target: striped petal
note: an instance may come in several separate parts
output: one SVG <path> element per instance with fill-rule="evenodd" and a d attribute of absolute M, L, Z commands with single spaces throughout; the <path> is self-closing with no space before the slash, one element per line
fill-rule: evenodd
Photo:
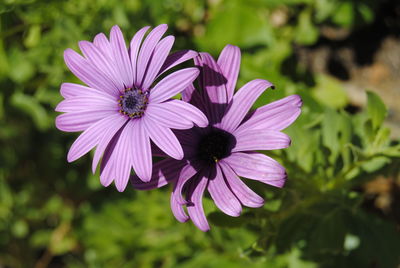
<path fill-rule="evenodd" d="M 172 36 L 167 36 L 160 41 L 155 48 L 155 49 L 148 67 L 142 86 L 143 89 L 149 89 L 152 84 L 156 78 L 157 74 L 159 73 L 160 69 L 165 61 L 174 43 L 175 38 Z"/>
<path fill-rule="evenodd" d="M 110 34 L 110 41 L 113 54 L 117 68 L 117 72 L 120 74 L 121 80 L 125 86 L 125 88 L 131 88 L 133 83 L 133 79 L 132 68 L 123 34 L 119 27 L 116 25 L 112 27 Z"/>
<path fill-rule="evenodd" d="M 159 103 L 164 101 L 174 96 L 182 91 L 194 81 L 199 74 L 199 70 L 196 68 L 185 68 L 187 69 L 182 69 L 171 74 L 167 76 L 159 82 L 157 84 L 150 92 L 150 102 Z"/>
<path fill-rule="evenodd" d="M 265 200 L 257 194 L 248 187 L 242 181 L 229 165 L 224 162 L 224 160 L 220 160 L 219 164 L 226 178 L 227 184 L 232 191 L 241 203 L 246 206 L 255 208 L 263 206 Z"/>
<path fill-rule="evenodd" d="M 246 115 L 253 104 L 256 100 L 267 88 L 272 86 L 272 84 L 266 80 L 256 79 L 245 84 L 234 96 L 231 104 L 224 116 L 221 122 L 221 128 L 229 132 L 233 132 L 238 126 Z"/>
<path fill-rule="evenodd" d="M 72 145 L 69 151 L 67 156 L 68 162 L 74 161 L 84 155 L 96 146 L 100 141 L 105 130 L 109 128 L 115 128 L 119 129 L 119 125 L 115 125 L 115 115 L 111 115 L 97 122 L 92 125 L 81 134 L 75 141 Z"/>
<path fill-rule="evenodd" d="M 144 36 L 150 27 L 146 26 L 141 29 L 135 34 L 130 43 L 130 58 L 132 67 L 133 83 L 135 85 L 139 85 L 139 82 L 137 76 L 137 72 L 138 68 L 137 65 L 139 50 L 141 44 Z"/>
<path fill-rule="evenodd" d="M 225 87 L 226 85 L 228 103 L 232 99 L 234 92 L 239 72 L 240 69 L 241 55 L 240 49 L 236 46 L 230 45 L 226 45 L 222 51 L 219 57 L 217 62 L 219 66 L 222 73 L 227 81 Z"/>
<path fill-rule="evenodd" d="M 137 77 L 136 77 L 138 84 L 135 84 L 140 87 L 143 83 L 145 76 L 146 71 L 147 71 L 151 55 L 152 55 L 155 48 L 159 41 L 166 31 L 168 27 L 166 24 L 161 24 L 153 29 L 148 35 L 143 43 L 138 56 L 137 67 Z"/>
<path fill-rule="evenodd" d="M 148 116 L 142 120 L 144 126 L 148 134 L 153 142 L 163 151 L 168 155 L 175 159 L 179 160 L 183 158 L 183 151 L 181 146 L 178 140 L 173 132 L 169 128 L 161 126 L 158 122 L 154 121 Z"/>
<path fill-rule="evenodd" d="M 228 187 L 224 179 L 222 171 L 218 164 L 216 166 L 216 173 L 214 178 L 209 178 L 208 190 L 217 207 L 226 214 L 235 217 L 239 216 L 241 212 L 242 208 L 240 203 L 236 197 Z"/>
<path fill-rule="evenodd" d="M 137 123 L 133 129 L 131 136 L 135 138 L 132 139 L 133 143 L 132 155 L 133 161 L 133 166 L 136 174 L 142 181 L 147 182 L 151 180 L 152 172 L 152 158 L 151 153 L 150 140 L 147 132 L 143 123 L 144 120 L 137 120 Z"/>
<path fill-rule="evenodd" d="M 248 130 L 240 132 L 240 135 L 236 135 L 236 132 L 233 133 L 236 138 L 236 144 L 232 151 L 233 152 L 247 151 L 262 150 L 272 150 L 281 149 L 289 147 L 291 141 L 290 140 L 289 136 L 284 133 L 278 131 L 270 130 Z"/>
<path fill-rule="evenodd" d="M 271 158 L 263 154 L 257 153 L 232 153 L 229 157 L 222 160 L 229 165 L 234 171 L 238 176 L 244 177 L 250 179 L 256 180 L 270 185 L 278 187 L 283 187 L 287 176 L 285 170 L 278 162 Z"/>
<path fill-rule="evenodd" d="M 193 222 L 200 230 L 204 231 L 208 231 L 210 228 L 205 215 L 202 202 L 203 195 L 208 183 L 208 179 L 206 174 L 204 174 L 199 176 L 197 180 L 192 180 L 189 191 L 191 192 L 188 198 L 189 203 L 187 205 L 187 210 L 190 218 Z"/>
<path fill-rule="evenodd" d="M 191 59 L 195 58 L 199 54 L 195 51 L 191 50 L 182 50 L 171 54 L 167 57 L 157 76 L 158 77 L 159 76 L 165 72 L 179 64 Z"/>
<path fill-rule="evenodd" d="M 110 115 L 115 114 L 115 111 L 99 110 L 101 111 L 84 111 L 68 113 L 62 114 L 56 117 L 56 127 L 60 130 L 67 132 L 73 132 L 84 131 L 94 123 Z"/>
<path fill-rule="evenodd" d="M 84 58 L 72 49 L 67 49 L 64 53 L 64 58 L 65 62 L 68 67 L 74 74 L 78 78 L 89 86 L 93 88 L 101 90 L 110 94 L 115 95 L 118 89 L 111 80 L 106 77 L 95 67 L 88 60 Z"/>
<path fill-rule="evenodd" d="M 255 110 L 248 120 L 238 127 L 235 133 L 240 133 L 249 129 L 266 129 L 277 130 L 279 131 L 284 129 L 293 123 L 301 113 L 302 99 L 297 95 L 292 95 L 264 106 Z"/>
<path fill-rule="evenodd" d="M 179 178 L 179 175 L 183 167 L 186 165 L 184 161 L 178 161 L 174 159 L 168 158 L 160 161 L 154 164 L 153 167 L 151 179 L 149 182 L 142 182 L 136 174 L 131 177 L 132 186 L 136 189 L 143 190 L 148 190 L 162 187 L 170 182 L 175 180 Z"/>

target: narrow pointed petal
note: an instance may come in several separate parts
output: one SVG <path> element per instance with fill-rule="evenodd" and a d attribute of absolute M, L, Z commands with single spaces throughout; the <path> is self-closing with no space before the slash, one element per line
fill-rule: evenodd
<path fill-rule="evenodd" d="M 263 206 L 265 200 L 253 191 L 244 183 L 242 181 L 232 169 L 231 167 L 222 160 L 219 163 L 219 164 L 225 176 L 227 183 L 229 187 L 241 203 L 246 206 L 255 208 Z"/>
<path fill-rule="evenodd" d="M 182 169 L 186 164 L 184 161 L 178 161 L 174 159 L 168 158 L 160 161 L 154 164 L 152 172 L 151 180 L 148 182 L 144 182 L 136 175 L 131 176 L 131 181 L 132 185 L 135 189 L 142 190 L 149 190 L 157 188 L 161 188 L 172 181 L 177 180 Z"/>
<path fill-rule="evenodd" d="M 114 164 L 115 157 L 112 157 L 113 155 L 114 150 L 122 132 L 123 128 L 124 127 L 121 127 L 112 138 L 108 144 L 107 145 L 102 158 L 100 168 L 100 181 L 103 186 L 108 187 L 116 177 L 115 170 L 115 162 Z"/>
<path fill-rule="evenodd" d="M 137 66 L 139 50 L 140 47 L 144 36 L 150 27 L 146 26 L 141 29 L 135 34 L 130 43 L 130 56 L 132 68 L 133 82 L 134 85 L 139 85 L 139 82 L 137 78 Z"/>
<path fill-rule="evenodd" d="M 130 120 L 126 125 L 122 131 L 115 148 L 113 154 L 114 158 L 115 178 L 115 184 L 118 191 L 120 192 L 124 191 L 129 180 L 130 174 L 131 169 L 133 160 L 132 159 L 132 152 L 134 149 L 132 145 L 132 141 L 135 137 L 131 136 L 134 130 L 132 129 L 136 127 L 134 121 Z"/>
<path fill-rule="evenodd" d="M 125 88 L 122 82 L 121 75 L 117 71 L 114 64 L 113 60 L 105 54 L 100 51 L 95 45 L 87 41 L 80 41 L 79 46 L 81 50 L 84 55 L 95 67 L 101 71 L 103 75 L 113 83 L 117 89 L 122 90 Z"/>
<path fill-rule="evenodd" d="M 138 85 L 140 85 L 141 86 L 143 82 L 145 77 L 145 73 L 148 67 L 150 58 L 156 46 L 160 40 L 161 38 L 167 30 L 168 26 L 165 24 L 161 24 L 153 29 L 148 35 L 143 43 L 143 44 L 140 50 L 137 63 L 137 79 Z"/>
<path fill-rule="evenodd" d="M 101 96 L 111 98 L 115 98 L 114 96 L 110 95 L 106 92 L 95 89 L 81 85 L 72 83 L 63 83 L 61 86 L 60 91 L 61 95 L 66 99 L 67 99 L 80 96 L 93 96 L 93 95 L 97 96 Z"/>
<path fill-rule="evenodd" d="M 111 59 L 113 59 L 113 55 L 111 46 L 109 41 L 104 33 L 100 33 L 96 35 L 93 42 L 96 47 L 105 55 Z"/>
<path fill-rule="evenodd" d="M 56 127 L 60 130 L 67 132 L 76 132 L 86 130 L 91 125 L 96 122 L 110 115 L 115 114 L 115 111 L 85 111 L 81 112 L 75 112 L 62 114 L 56 117 Z"/>
<path fill-rule="evenodd" d="M 180 203 L 177 202 L 172 193 L 171 192 L 170 203 L 171 210 L 176 219 L 180 222 L 185 222 L 189 220 L 189 216 L 186 213 L 183 207 Z"/>
<path fill-rule="evenodd" d="M 173 196 L 178 203 L 182 204 L 186 204 L 188 202 L 183 198 L 182 194 L 183 188 L 187 181 L 191 179 L 198 171 L 191 165 L 187 164 L 189 165 L 184 166 L 180 172 L 179 176 L 174 185 L 173 192 Z"/>
<path fill-rule="evenodd" d="M 272 84 L 265 80 L 257 79 L 249 82 L 242 87 L 234 96 L 231 104 L 221 122 L 221 128 L 229 132 L 233 132 L 237 128 L 256 100 L 266 89 L 272 86 Z"/>
<path fill-rule="evenodd" d="M 72 145 L 68 153 L 67 159 L 69 163 L 70 162 L 74 161 L 84 155 L 92 149 L 98 144 L 102 137 L 101 133 L 103 133 L 107 128 L 114 127 L 113 122 L 115 122 L 115 116 L 111 115 L 97 122 L 92 125 L 81 134 L 75 141 Z"/>
<path fill-rule="evenodd" d="M 155 104 L 151 104 L 151 103 L 147 106 L 146 111 L 146 116 L 150 117 L 153 121 L 158 123 L 163 126 L 168 128 L 179 129 L 188 129 L 192 127 L 193 127 L 193 122 L 183 117 L 182 119 L 182 114 L 179 113 L 173 110 L 163 109 L 165 108 L 161 105 L 164 103 Z M 165 107 L 168 108 L 170 107 Z"/>
<path fill-rule="evenodd" d="M 123 126 L 127 121 L 128 120 L 119 114 L 114 114 L 112 119 L 109 124 L 107 128 L 103 130 L 102 135 L 95 152 L 92 163 L 92 172 L 95 173 L 98 163 L 100 159 L 105 151 L 107 147 L 112 141 L 113 138 L 118 139 L 119 135 L 117 135 L 117 133 Z"/>
<path fill-rule="evenodd" d="M 299 95 L 292 95 L 264 106 L 255 110 L 248 120 L 238 127 L 235 133 L 240 133 L 249 129 L 266 129 L 277 130 L 279 131 L 284 129 L 293 123 L 301 113 L 302 100 Z"/>
<path fill-rule="evenodd" d="M 239 216 L 241 212 L 242 208 L 240 203 L 236 197 L 228 187 L 224 179 L 223 173 L 222 173 L 221 169 L 217 163 L 216 166 L 216 171 L 215 178 L 210 178 L 208 186 L 208 190 L 217 207 L 223 212 L 228 215 L 235 217 Z"/>
<path fill-rule="evenodd" d="M 272 150 L 281 149 L 289 147 L 291 141 L 288 135 L 284 133 L 278 131 L 272 130 L 247 130 L 241 132 L 239 136 L 234 132 L 236 139 L 236 146 L 232 150 L 232 152 L 248 151 L 261 150 Z"/>
<path fill-rule="evenodd" d="M 204 114 L 198 109 L 194 106 L 182 101 L 178 100 L 172 100 L 162 103 L 149 105 L 147 109 L 149 109 L 148 114 L 153 118 L 157 118 L 157 122 L 167 127 L 175 129 L 188 129 L 193 127 L 193 123 L 201 127 L 206 127 L 208 124 L 208 120 Z"/>
<path fill-rule="evenodd" d="M 133 79 L 132 68 L 123 34 L 120 29 L 117 25 L 112 27 L 110 34 L 110 41 L 113 54 L 117 68 L 117 72 L 119 73 L 125 88 L 131 88 L 133 83 Z"/>
<path fill-rule="evenodd" d="M 275 160 L 263 154 L 257 153 L 234 153 L 226 159 L 222 160 L 229 165 L 234 171 L 238 176 L 244 177 L 250 179 L 256 180 L 270 185 L 278 187 L 283 187 L 287 176 L 284 168 Z"/>
<path fill-rule="evenodd" d="M 74 97 L 61 101 L 56 107 L 55 111 L 60 112 L 70 112 L 91 111 L 118 111 L 118 106 L 117 102 L 112 99 L 99 95 L 88 95 L 91 93 L 87 92 L 87 96 Z"/>
<path fill-rule="evenodd" d="M 143 124 L 143 120 L 137 120 L 137 123 L 133 129 L 132 137 L 135 137 L 132 139 L 133 143 L 132 155 L 133 161 L 133 166 L 136 174 L 142 181 L 147 182 L 151 180 L 152 170 L 152 158 L 151 153 L 150 140 L 148 135 Z"/>
<path fill-rule="evenodd" d="M 202 202 L 203 195 L 205 190 L 207 186 L 208 180 L 206 176 L 199 176 L 197 183 L 193 179 L 191 187 L 195 189 L 193 189 L 188 201 L 191 202 L 187 206 L 187 210 L 190 218 L 197 227 L 204 232 L 209 230 L 210 228 L 205 215 Z"/>
<path fill-rule="evenodd" d="M 191 50 L 182 50 L 171 54 L 167 57 L 157 76 L 157 77 L 164 73 L 165 72 L 179 64 L 198 56 L 198 52 Z"/>
<path fill-rule="evenodd" d="M 148 116 L 145 118 L 143 118 L 142 122 L 148 134 L 153 142 L 163 151 L 168 155 L 175 159 L 179 160 L 183 158 L 183 151 L 181 146 L 178 140 L 173 132 L 169 128 L 161 126 L 158 122 L 154 121 Z"/>
<path fill-rule="evenodd" d="M 151 91 L 150 96 L 150 102 L 157 103 L 162 102 L 174 96 L 182 91 L 196 79 L 200 71 L 196 68 L 187 68 L 175 72 L 167 76 L 159 82 L 157 84 Z"/>
<path fill-rule="evenodd" d="M 241 55 L 240 49 L 236 46 L 230 45 L 226 45 L 222 51 L 219 57 L 217 62 L 220 67 L 222 73 L 227 80 L 226 85 L 228 103 L 232 99 L 234 92 L 239 72 L 240 69 Z"/>
<path fill-rule="evenodd" d="M 209 53 L 199 53 L 200 57 L 197 58 L 197 62 L 202 68 L 201 78 L 203 87 L 205 94 L 204 96 L 208 111 L 211 118 L 212 123 L 216 123 L 220 121 L 224 113 L 227 106 L 228 102 L 227 94 L 225 84 L 227 82 L 218 65 Z M 198 62 L 201 61 L 201 63 Z"/>
<path fill-rule="evenodd" d="M 64 53 L 64 59 L 66 64 L 75 76 L 92 88 L 98 89 L 108 93 L 114 96 L 118 90 L 115 85 L 87 60 L 73 50 L 68 48 Z"/>
<path fill-rule="evenodd" d="M 165 61 L 174 43 L 175 39 L 173 36 L 167 36 L 160 41 L 155 48 L 155 49 L 147 70 L 146 75 L 142 84 L 142 88 L 147 89 L 149 89 L 152 84 L 156 78 L 157 74 L 159 73 L 160 69 Z"/>

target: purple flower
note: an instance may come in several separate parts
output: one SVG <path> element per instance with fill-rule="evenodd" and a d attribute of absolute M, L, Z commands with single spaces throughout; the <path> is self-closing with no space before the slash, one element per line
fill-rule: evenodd
<path fill-rule="evenodd" d="M 182 94 L 184 100 L 193 104 L 203 111 L 211 122 L 207 128 L 196 127 L 185 131 L 176 131 L 178 138 L 182 144 L 185 156 L 181 161 L 169 158 L 162 160 L 154 165 L 152 179 L 146 183 L 141 182 L 136 176 L 132 177 L 133 186 L 138 189 L 149 189 L 161 187 L 170 182 L 174 185 L 170 200 L 173 213 L 178 221 L 184 222 L 191 219 L 198 228 L 204 231 L 210 230 L 202 205 L 202 197 L 206 188 L 219 210 L 231 216 L 239 216 L 243 205 L 249 207 L 261 207 L 264 202 L 263 198 L 256 194 L 239 177 L 258 181 L 281 188 L 287 179 L 285 169 L 275 160 L 255 150 L 272 150 L 285 148 L 290 145 L 290 138 L 280 131 L 294 122 L 301 112 L 302 101 L 298 95 L 293 95 L 266 105 L 249 113 L 250 109 L 255 101 L 267 88 L 272 87 L 271 83 L 265 80 L 257 79 L 245 84 L 234 96 L 234 90 L 240 66 L 240 51 L 238 47 L 227 45 L 221 53 L 217 62 L 207 53 L 201 53 L 195 60 L 196 65 L 200 67 L 202 72 L 198 78 L 201 90 L 196 90 L 193 86 L 189 86 Z M 187 211 L 183 210 L 186 205 Z"/>
<path fill-rule="evenodd" d="M 205 127 L 208 123 L 207 118 L 199 109 L 181 100 L 169 99 L 183 90 L 197 77 L 199 72 L 197 68 L 187 68 L 174 72 L 157 82 L 161 74 L 180 63 L 196 56 L 195 51 L 182 51 L 169 55 L 175 38 L 171 35 L 161 39 L 167 29 L 167 25 L 163 24 L 153 29 L 142 42 L 144 36 L 150 27 L 145 27 L 138 31 L 132 39 L 128 51 L 121 31 L 117 25 L 111 29 L 110 40 L 102 33 L 98 34 L 93 42 L 81 41 L 79 45 L 84 57 L 71 49 L 67 49 L 64 54 L 65 61 L 70 70 L 89 87 L 70 83 L 61 84 L 61 94 L 65 99 L 56 107 L 56 111 L 66 112 L 56 118 L 56 126 L 61 130 L 69 132 L 83 131 L 70 148 L 67 158 L 69 162 L 74 161 L 96 147 L 92 168 L 94 173 L 102 155 L 100 181 L 105 186 L 109 186 L 114 179 L 118 190 L 123 192 L 128 182 L 132 166 L 141 181 L 150 181 L 152 169 L 151 140 L 165 153 L 175 159 L 182 159 L 184 155 L 181 145 L 171 129 L 188 129 L 196 125 Z"/>

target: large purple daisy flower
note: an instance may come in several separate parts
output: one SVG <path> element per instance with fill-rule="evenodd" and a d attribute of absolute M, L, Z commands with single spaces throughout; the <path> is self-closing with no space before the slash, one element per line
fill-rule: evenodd
<path fill-rule="evenodd" d="M 198 76 L 199 70 L 195 68 L 187 68 L 172 73 L 156 83 L 157 78 L 172 67 L 197 55 L 195 51 L 182 51 L 169 55 L 174 39 L 173 35 L 162 38 L 167 29 L 167 25 L 159 25 L 150 32 L 142 43 L 142 39 L 150 27 L 145 27 L 138 31 L 132 39 L 128 51 L 121 31 L 117 25 L 111 29 L 110 40 L 102 33 L 96 36 L 93 43 L 86 41 L 78 42 L 84 57 L 71 49 L 67 49 L 64 54 L 65 61 L 70 70 L 89 87 L 70 83 L 61 84 L 61 94 L 65 99 L 57 106 L 56 111 L 66 112 L 56 118 L 56 126 L 61 130 L 69 132 L 84 131 L 71 146 L 67 157 L 69 162 L 76 160 L 97 146 L 94 156 L 92 168 L 94 172 L 102 155 L 100 179 L 103 186 L 109 186 L 114 179 L 118 190 L 123 192 L 128 182 L 132 166 L 140 180 L 149 181 L 152 173 L 152 160 L 150 139 L 165 153 L 175 159 L 182 159 L 184 154 L 181 146 L 171 129 L 188 129 L 196 125 L 205 127 L 208 123 L 207 118 L 199 109 L 181 100 L 171 100 L 170 98 L 185 89 Z"/>
<path fill-rule="evenodd" d="M 135 175 L 132 179 L 134 187 L 138 189 L 149 189 L 161 187 L 172 181 L 174 187 L 171 196 L 171 208 L 177 220 L 184 222 L 191 219 L 198 228 L 204 231 L 210 230 L 202 205 L 202 197 L 206 188 L 219 210 L 231 216 L 239 216 L 243 205 L 249 207 L 262 207 L 264 199 L 251 190 L 239 177 L 244 177 L 278 187 L 282 187 L 286 179 L 285 169 L 275 160 L 254 150 L 272 150 L 285 148 L 290 145 L 290 138 L 280 131 L 290 125 L 300 115 L 302 102 L 298 95 L 293 95 L 266 105 L 249 113 L 249 110 L 255 101 L 267 88 L 272 87 L 271 83 L 265 80 L 257 79 L 245 84 L 234 96 L 234 90 L 240 66 L 240 49 L 234 46 L 229 45 L 224 48 L 217 62 L 207 53 L 201 53 L 195 60 L 196 65 L 201 68 L 202 73 L 198 78 L 201 90 L 197 91 L 192 85 L 184 91 L 183 99 L 195 105 L 207 115 L 210 123 L 207 128 L 195 127 L 189 130 L 176 132 L 184 150 L 185 156 L 183 160 L 177 160 L 169 158 L 162 160 L 154 165 L 151 182 L 143 183 Z M 184 209 L 186 205 L 187 213 Z"/>

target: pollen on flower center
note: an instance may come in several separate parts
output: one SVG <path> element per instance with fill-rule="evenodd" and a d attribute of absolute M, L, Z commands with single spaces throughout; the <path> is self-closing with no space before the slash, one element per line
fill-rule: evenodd
<path fill-rule="evenodd" d="M 236 140 L 233 135 L 223 130 L 214 128 L 208 133 L 203 136 L 200 140 L 197 146 L 197 155 L 199 159 L 208 163 L 215 163 L 224 158 L 230 155 L 232 149 L 236 144 Z"/>
<path fill-rule="evenodd" d="M 140 90 L 136 89 L 129 88 L 125 90 L 125 92 L 120 96 L 119 103 L 120 109 L 120 113 L 124 114 L 130 118 L 139 118 L 143 115 L 148 103 L 148 92 L 144 92 Z"/>

